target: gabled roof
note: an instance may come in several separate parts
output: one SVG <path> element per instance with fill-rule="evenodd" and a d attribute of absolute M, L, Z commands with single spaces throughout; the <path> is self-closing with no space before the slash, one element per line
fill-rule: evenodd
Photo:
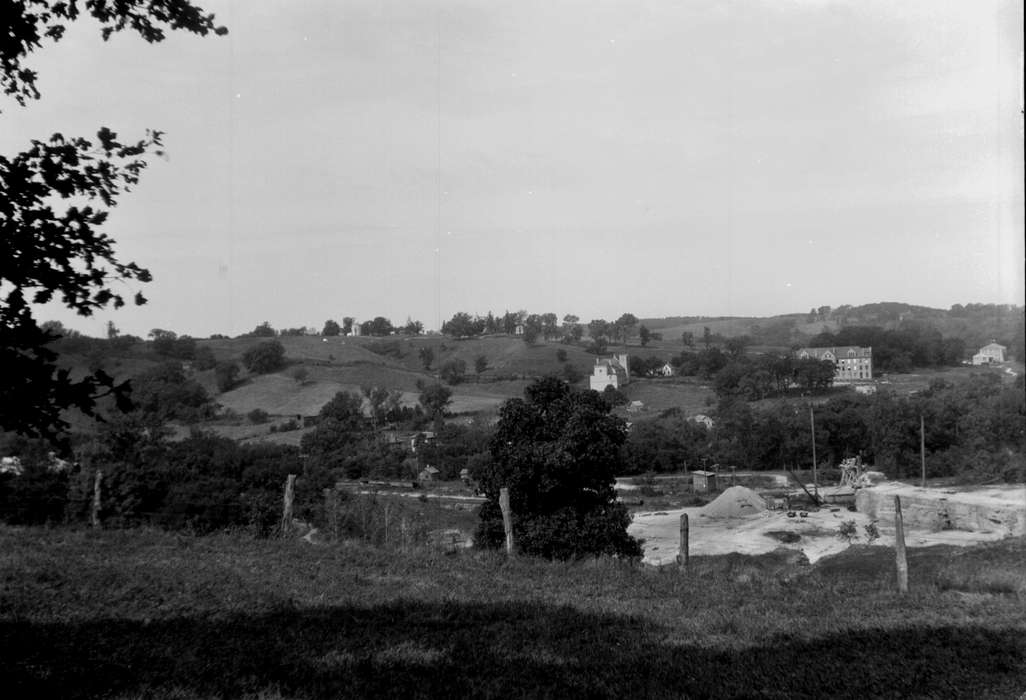
<path fill-rule="evenodd" d="M 810 347 L 800 348 L 796 353 L 800 358 L 804 353 L 821 360 L 828 354 L 836 359 L 859 358 L 868 358 L 872 356 L 872 347 L 848 346 L 838 346 L 836 347 Z"/>

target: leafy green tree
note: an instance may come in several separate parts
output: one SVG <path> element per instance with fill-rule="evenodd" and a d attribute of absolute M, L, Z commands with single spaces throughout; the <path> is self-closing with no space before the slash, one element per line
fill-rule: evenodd
<path fill-rule="evenodd" d="M 430 370 L 435 358 L 434 350 L 431 347 L 427 346 L 422 348 L 418 351 L 418 355 L 424 369 L 426 370 Z"/>
<path fill-rule="evenodd" d="M 137 185 L 149 154 L 161 155 L 161 132 L 148 132 L 142 140 L 123 142 L 105 126 L 96 132 L 96 141 L 56 134 L 45 140 L 32 140 L 29 148 L 11 157 L 0 156 L 0 237 L 4 242 L 4 254 L 0 256 L 0 390 L 0 428 L 56 439 L 69 427 L 61 414 L 72 406 L 92 415 L 98 398 L 112 394 L 122 408 L 127 408 L 128 383 L 117 384 L 101 370 L 80 378 L 57 366 L 55 353 L 46 347 L 57 336 L 39 327 L 31 306 L 59 299 L 67 308 L 86 316 L 109 306 L 119 308 L 126 303 L 121 291 L 123 283 L 151 281 L 150 273 L 134 263 L 121 263 L 114 251 L 114 241 L 100 230 L 121 195 Z M 45 43 L 61 41 L 69 24 L 85 13 L 98 20 L 103 38 L 128 28 L 152 42 L 162 41 L 167 30 L 179 29 L 200 34 L 227 32 L 188 0 L 154 0 L 150 2 L 87 3 L 34 1 L 5 4 L 5 29 L 0 35 L 0 91 L 22 105 L 41 96 L 36 84 L 37 73 L 27 65 L 28 57 Z M 141 293 L 134 294 L 135 304 L 146 303 Z"/>
<path fill-rule="evenodd" d="M 245 335 L 251 337 L 274 337 L 277 335 L 277 331 L 271 326 L 269 322 L 266 321 L 256 326 L 253 331 Z"/>
<path fill-rule="evenodd" d="M 213 415 L 213 406 L 207 393 L 196 381 L 187 378 L 180 363 L 174 362 L 167 362 L 139 374 L 133 382 L 132 399 L 136 409 L 145 415 L 161 421 L 176 420 L 195 422 Z"/>
<path fill-rule="evenodd" d="M 360 324 L 360 331 L 362 335 L 369 336 L 387 336 L 392 334 L 395 329 L 392 324 L 391 321 L 381 316 L 378 316 L 371 320 Z"/>
<path fill-rule="evenodd" d="M 454 358 L 443 363 L 439 369 L 439 375 L 443 381 L 451 385 L 456 385 L 460 383 L 464 380 L 466 371 L 466 363 L 463 359 Z"/>
<path fill-rule="evenodd" d="M 746 347 L 750 344 L 751 340 L 748 336 L 736 336 L 728 339 L 725 344 L 725 347 L 727 354 L 736 359 L 744 356 Z"/>
<path fill-rule="evenodd" d="M 309 374 L 307 368 L 302 366 L 296 366 L 290 373 L 290 375 L 297 384 L 302 385 L 307 381 Z"/>
<path fill-rule="evenodd" d="M 211 348 L 204 346 L 196 348 L 194 356 L 194 365 L 197 370 L 204 371 L 216 368 L 217 360 Z"/>
<path fill-rule="evenodd" d="M 452 402 L 452 390 L 442 384 L 436 383 L 422 387 L 419 397 L 419 402 L 428 416 L 438 424 L 447 407 Z"/>
<path fill-rule="evenodd" d="M 637 317 L 630 313 L 623 313 L 614 324 L 614 338 L 621 340 L 625 345 L 633 334 L 633 329 L 638 323 Z"/>
<path fill-rule="evenodd" d="M 240 370 L 237 364 L 233 362 L 219 362 L 214 366 L 215 379 L 218 389 L 222 393 L 226 392 L 234 388 L 237 382 Z"/>
<path fill-rule="evenodd" d="M 556 351 L 556 357 L 557 361 L 562 362 L 566 362 L 567 358 L 567 354 L 566 350 L 562 348 L 558 348 Z"/>
<path fill-rule="evenodd" d="M 277 340 L 268 340 L 260 343 L 248 349 L 242 356 L 243 365 L 251 372 L 258 374 L 265 374 L 279 370 L 284 366 L 285 350 L 283 345 Z"/>
<path fill-rule="evenodd" d="M 475 359 L 474 363 L 475 373 L 478 375 L 480 375 L 486 371 L 488 367 L 488 358 L 484 355 L 478 355 Z"/>
<path fill-rule="evenodd" d="M 539 315 L 541 333 L 546 340 L 547 340 L 557 337 L 558 327 L 558 318 L 556 314 L 550 312 Z"/>
<path fill-rule="evenodd" d="M 502 405 L 498 427 L 490 442 L 491 461 L 484 464 L 475 475 L 488 501 L 481 505 L 475 543 L 486 548 L 499 548 L 505 540 L 499 501 L 500 488 L 509 488 L 517 546 L 525 554 L 564 559 L 600 554 L 637 557 L 641 554 L 640 544 L 626 533 L 631 518 L 625 507 L 616 501 L 614 478 L 622 469 L 621 449 L 627 436 L 623 421 L 609 414 L 609 408 L 595 392 L 575 392 L 560 379 L 547 377 L 526 388 L 524 399 L 510 399 Z"/>
<path fill-rule="evenodd" d="M 342 328 L 336 321 L 330 319 L 326 321 L 322 330 L 322 335 L 328 337 L 332 337 L 340 335 Z"/>
<path fill-rule="evenodd" d="M 639 329 L 639 337 L 642 347 L 646 347 L 652 338 L 652 333 L 646 326 L 642 324 Z"/>
<path fill-rule="evenodd" d="M 412 320 L 408 318 L 406 324 L 402 327 L 402 332 L 409 335 L 420 335 L 423 331 L 423 325 L 421 321 Z"/>
<path fill-rule="evenodd" d="M 594 319 L 588 324 L 589 336 L 592 340 L 597 342 L 601 338 L 608 338 L 611 330 L 611 324 L 607 321 L 603 319 Z"/>
<path fill-rule="evenodd" d="M 583 329 L 580 323 L 580 318 L 572 314 L 566 314 L 563 319 L 563 331 L 565 339 L 571 339 L 575 341 L 579 341 L 583 334 Z"/>
<path fill-rule="evenodd" d="M 681 339 L 683 346 L 687 348 L 694 348 L 694 333 L 686 331 L 682 333 Z"/>
<path fill-rule="evenodd" d="M 341 331 L 342 335 L 348 336 L 352 333 L 355 320 L 353 317 L 347 317 L 343 317 L 343 321 Z"/>
<path fill-rule="evenodd" d="M 540 316 L 533 314 L 526 317 L 523 323 L 523 330 L 522 341 L 528 345 L 536 344 L 538 337 L 542 334 L 543 328 Z"/>

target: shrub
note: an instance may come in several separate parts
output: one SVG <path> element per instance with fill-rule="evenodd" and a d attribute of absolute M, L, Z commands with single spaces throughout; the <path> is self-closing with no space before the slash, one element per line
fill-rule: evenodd
<path fill-rule="evenodd" d="M 850 545 L 858 536 L 857 526 L 854 520 L 845 520 L 839 527 L 837 534 L 838 538 L 846 540 Z"/>
<path fill-rule="evenodd" d="M 262 424 L 267 422 L 269 418 L 269 415 L 264 409 L 257 408 L 250 411 L 247 416 L 251 423 L 256 424 Z"/>
<path fill-rule="evenodd" d="M 285 349 L 278 340 L 270 340 L 262 342 L 246 351 L 241 358 L 245 367 L 250 371 L 257 374 L 264 374 L 276 371 L 284 366 Z"/>
<path fill-rule="evenodd" d="M 236 385 L 239 372 L 239 367 L 233 362 L 220 362 L 215 365 L 214 371 L 216 383 L 219 391 L 222 393 L 229 391 Z"/>

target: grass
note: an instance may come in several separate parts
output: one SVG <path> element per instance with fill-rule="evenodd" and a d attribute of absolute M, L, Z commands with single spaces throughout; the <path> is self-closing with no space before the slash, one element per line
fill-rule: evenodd
<path fill-rule="evenodd" d="M 405 555 L 356 543 L 320 546 L 226 535 L 198 538 L 149 531 L 113 532 L 5 528 L 0 533 L 0 679 L 6 697 L 379 697 L 529 697 L 562 695 L 574 697 L 1016 697 L 1025 689 L 1026 635 L 1022 592 L 999 591 L 967 573 L 979 569 L 1022 579 L 1026 573 L 1026 546 L 1021 538 L 956 553 L 946 549 L 910 550 L 911 593 L 903 598 L 893 593 L 893 554 L 882 548 L 859 548 L 811 568 L 783 555 L 696 557 L 686 575 L 609 560 L 556 563 L 470 551 L 448 556 L 425 548 Z"/>

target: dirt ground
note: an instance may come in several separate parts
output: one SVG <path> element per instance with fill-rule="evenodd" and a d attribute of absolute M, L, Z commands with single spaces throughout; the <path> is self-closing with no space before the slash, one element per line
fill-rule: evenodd
<path fill-rule="evenodd" d="M 844 521 L 854 521 L 857 535 L 850 544 L 869 544 L 866 526 L 875 521 L 880 535 L 872 544 L 892 546 L 894 542 L 893 520 L 884 513 L 869 514 L 851 511 L 840 505 L 807 512 L 806 518 L 797 512 L 790 518 L 785 511 L 767 510 L 735 518 L 708 518 L 708 508 L 687 508 L 663 511 L 635 513 L 629 531 L 630 535 L 644 540 L 644 562 L 655 565 L 674 563 L 678 554 L 680 516 L 686 513 L 689 518 L 689 551 L 692 556 L 733 553 L 762 554 L 781 547 L 801 551 L 812 562 L 844 550 L 849 546 L 849 541 L 839 536 L 839 529 Z M 914 522 L 905 526 L 905 542 L 910 548 L 944 544 L 964 546 L 1001 539 L 1009 535 L 1008 527 L 974 530 L 925 527 Z M 980 502 L 992 502 L 995 509 L 1007 509 L 1010 501 L 1026 513 L 1026 488 L 1020 485 L 988 490 L 943 491 L 943 497 L 950 502 L 958 502 L 962 497 L 979 507 Z M 932 491 L 894 482 L 879 485 L 886 489 L 888 496 L 917 492 L 920 497 Z"/>

